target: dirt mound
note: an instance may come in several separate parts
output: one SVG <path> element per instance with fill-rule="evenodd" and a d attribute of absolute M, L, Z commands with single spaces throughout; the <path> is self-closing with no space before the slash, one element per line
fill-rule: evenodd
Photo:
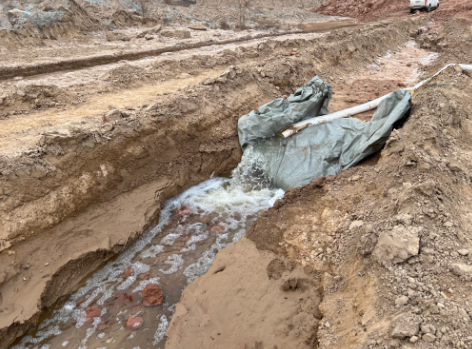
<path fill-rule="evenodd" d="M 433 18 L 438 21 L 445 21 L 453 17 L 472 18 L 472 0 L 451 0 L 445 1 L 440 3 L 440 7 L 431 14 Z"/>
<path fill-rule="evenodd" d="M 123 84 L 128 84 L 132 82 L 137 79 L 140 73 L 142 73 L 142 69 L 139 68 L 128 63 L 126 63 L 121 66 L 112 69 L 108 72 L 103 75 L 100 79 L 104 81 L 112 81 L 116 83 Z"/>
<path fill-rule="evenodd" d="M 471 238 L 469 233 L 471 221 L 470 206 L 472 199 L 470 158 L 472 154 L 470 138 L 470 126 L 472 78 L 463 70 L 451 67 L 415 93 L 410 117 L 398 130 L 394 130 L 377 163 L 372 166 L 365 164 L 331 177 L 313 180 L 310 185 L 290 190 L 249 229 L 246 236 L 255 242 L 258 248 L 273 251 L 305 266 L 305 272 L 315 279 L 320 278 L 324 297 L 320 307 L 323 317 L 318 333 L 319 348 L 398 348 L 402 347 L 423 348 L 437 347 L 441 348 L 466 347 L 472 332 L 469 324 L 472 308 L 467 296 L 472 274 L 470 263 Z"/>
<path fill-rule="evenodd" d="M 407 14 L 409 13 L 408 8 L 409 0 L 397 0 L 393 1 L 389 0 L 348 0 L 344 1 L 332 0 L 312 11 L 321 14 L 333 16 L 343 16 L 356 18 L 362 21 L 368 21 L 385 17 L 387 13 L 389 16 Z"/>
<path fill-rule="evenodd" d="M 456 17 L 450 19 L 440 27 L 434 25 L 421 28 L 418 38 L 418 41 L 423 48 L 434 50 L 442 53 L 436 61 L 433 65 L 427 68 L 427 74 L 431 75 L 449 63 L 459 63 L 468 64 L 472 63 L 472 20 L 469 18 L 460 18 Z"/>
<path fill-rule="evenodd" d="M 346 1 L 332 0 L 317 8 L 311 11 L 324 15 L 352 17 L 364 22 L 378 20 L 388 17 L 399 17 L 411 15 L 408 8 L 409 0 L 397 0 L 393 1 L 385 0 L 348 0 Z M 430 13 L 417 12 L 416 15 L 429 16 L 438 21 L 444 21 L 452 17 L 471 17 L 472 13 L 472 0 L 446 0 L 440 2 L 439 8 Z"/>
<path fill-rule="evenodd" d="M 12 29 L 16 30 L 23 29 L 36 25 L 39 29 L 63 23 L 71 23 L 82 29 L 92 29 L 96 26 L 97 22 L 91 18 L 89 14 L 74 0 L 46 0 L 48 1 L 36 2 L 32 1 L 26 2 L 11 2 L 0 6 L 0 13 L 2 13 L 3 21 L 0 22 L 2 29 Z"/>
<path fill-rule="evenodd" d="M 0 49 L 9 50 L 24 46 L 31 47 L 43 45 L 45 40 L 68 42 L 80 32 L 88 32 L 99 29 L 101 26 L 99 22 L 93 18 L 74 0 L 47 0 L 42 2 L 36 1 L 22 2 L 16 1 L 5 4 L 0 4 Z"/>
<path fill-rule="evenodd" d="M 235 245 L 229 246 L 218 252 L 217 256 L 207 273 L 193 281 L 186 289 L 176 309 L 167 334 L 166 349 L 183 348 L 291 348 L 308 349 L 317 347 L 317 330 L 322 317 L 319 307 L 322 296 L 318 290 L 319 284 L 307 278 L 301 266 L 291 265 L 290 261 L 277 260 L 282 270 L 277 280 L 269 278 L 267 267 L 273 265 L 274 254 L 266 251 L 259 251 L 250 240 L 243 238 Z M 239 272 L 245 270 L 244 275 Z"/>

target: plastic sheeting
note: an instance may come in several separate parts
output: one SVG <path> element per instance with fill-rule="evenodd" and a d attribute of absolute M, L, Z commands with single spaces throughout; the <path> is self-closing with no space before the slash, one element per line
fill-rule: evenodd
<path fill-rule="evenodd" d="M 311 81 L 291 95 L 285 100 L 282 98 L 276 99 L 262 106 L 239 119 L 238 124 L 238 130 L 239 140 L 242 148 L 249 144 L 255 144 L 261 139 L 272 137 L 276 133 L 301 120 L 318 116 L 329 114 L 328 105 L 332 95 L 331 86 L 316 76 Z"/>
<path fill-rule="evenodd" d="M 331 87 L 316 76 L 306 85 L 298 90 L 285 101 L 277 99 L 242 117 L 238 123 L 239 141 L 245 153 L 256 153 L 262 160 L 263 169 L 271 184 L 283 189 L 287 189 L 309 183 L 312 179 L 322 176 L 334 175 L 353 166 L 366 157 L 380 150 L 384 145 L 393 129 L 394 125 L 406 116 L 411 106 L 411 94 L 405 89 L 396 90 L 380 104 L 370 121 L 364 122 L 351 118 L 337 119 L 325 124 L 308 127 L 287 139 L 275 134 L 294 123 L 305 118 L 328 114 L 328 104 L 331 97 Z"/>

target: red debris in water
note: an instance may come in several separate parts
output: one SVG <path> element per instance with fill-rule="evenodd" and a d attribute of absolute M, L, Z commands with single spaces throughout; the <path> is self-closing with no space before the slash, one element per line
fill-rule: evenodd
<path fill-rule="evenodd" d="M 151 283 L 146 286 L 142 292 L 142 294 L 143 304 L 148 307 L 158 305 L 162 303 L 164 298 L 161 287 L 155 284 Z"/>
<path fill-rule="evenodd" d="M 140 317 L 129 316 L 125 324 L 125 327 L 128 328 L 135 330 L 139 329 L 143 324 L 144 323 L 144 319 Z"/>
<path fill-rule="evenodd" d="M 116 296 L 116 300 L 123 302 L 132 302 L 133 300 L 133 295 L 128 293 L 122 293 L 124 294 L 120 294 L 117 298 Z"/>
<path fill-rule="evenodd" d="M 183 205 L 180 209 L 178 209 L 174 212 L 178 215 L 187 216 L 194 214 L 193 213 L 192 209 L 187 205 Z"/>
<path fill-rule="evenodd" d="M 89 319 L 96 318 L 94 317 L 99 317 L 101 314 L 101 307 L 95 304 L 86 308 L 86 318 Z"/>
<path fill-rule="evenodd" d="M 127 278 L 133 275 L 134 275 L 135 271 L 133 266 L 131 266 L 127 268 L 122 275 L 123 276 Z"/>

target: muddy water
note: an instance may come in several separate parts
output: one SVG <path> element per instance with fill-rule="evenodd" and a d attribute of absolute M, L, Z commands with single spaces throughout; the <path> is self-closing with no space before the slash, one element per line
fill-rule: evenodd
<path fill-rule="evenodd" d="M 234 173 L 233 179 L 223 178 L 214 178 L 193 187 L 165 203 L 160 214 L 158 225 L 144 234 L 121 254 L 84 280 L 73 294 L 61 298 L 41 319 L 38 325 L 17 342 L 12 348 L 36 348 L 40 349 L 59 348 L 120 348 L 127 349 L 164 348 L 165 342 L 164 335 L 170 319 L 183 290 L 195 277 L 204 274 L 211 264 L 218 249 L 235 242 L 244 235 L 245 231 L 261 211 L 271 207 L 275 201 L 284 195 L 281 189 L 271 189 L 262 185 L 263 179 L 258 178 L 258 172 L 253 163 L 246 169 L 242 163 Z M 141 292 L 150 282 L 161 286 L 165 298 L 163 304 L 146 308 L 142 303 Z M 142 317 L 144 324 L 137 330 L 128 329 L 125 325 L 130 316 Z"/>

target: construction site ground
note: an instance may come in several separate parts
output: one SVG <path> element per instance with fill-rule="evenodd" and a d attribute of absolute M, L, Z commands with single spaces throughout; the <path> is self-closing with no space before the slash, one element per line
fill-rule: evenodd
<path fill-rule="evenodd" d="M 0 349 L 18 344 L 58 299 L 76 290 L 81 280 L 122 251 L 156 223 L 164 201 L 213 176 L 228 176 L 242 158 L 237 129 L 238 118 L 276 98 L 286 97 L 317 75 L 332 86 L 331 113 L 361 104 L 429 77 L 448 63 L 472 64 L 472 20 L 467 17 L 467 3 L 450 1 L 431 13 L 411 14 L 402 8 L 383 19 L 378 4 L 365 5 L 353 19 L 348 17 L 350 8 L 333 0 L 316 9 L 245 9 L 247 26 L 237 28 L 241 9 L 198 5 L 149 7 L 144 17 L 136 11 L 72 1 L 72 6 L 57 0 L 50 6 L 61 14 L 60 5 L 71 9 L 70 21 L 38 28 L 8 16 L 11 27 L 0 30 Z M 449 68 L 413 94 L 410 116 L 393 131 L 383 150 L 356 166 L 335 176 L 314 179 L 309 185 L 288 190 L 274 206 L 260 215 L 241 240 L 218 252 L 211 268 L 185 288 L 166 333 L 165 348 L 472 348 L 472 262 L 472 199 L 471 134 L 472 76 L 458 66 Z M 354 116 L 367 123 L 374 110 Z M 130 340 L 130 348 L 144 344 Z"/>

